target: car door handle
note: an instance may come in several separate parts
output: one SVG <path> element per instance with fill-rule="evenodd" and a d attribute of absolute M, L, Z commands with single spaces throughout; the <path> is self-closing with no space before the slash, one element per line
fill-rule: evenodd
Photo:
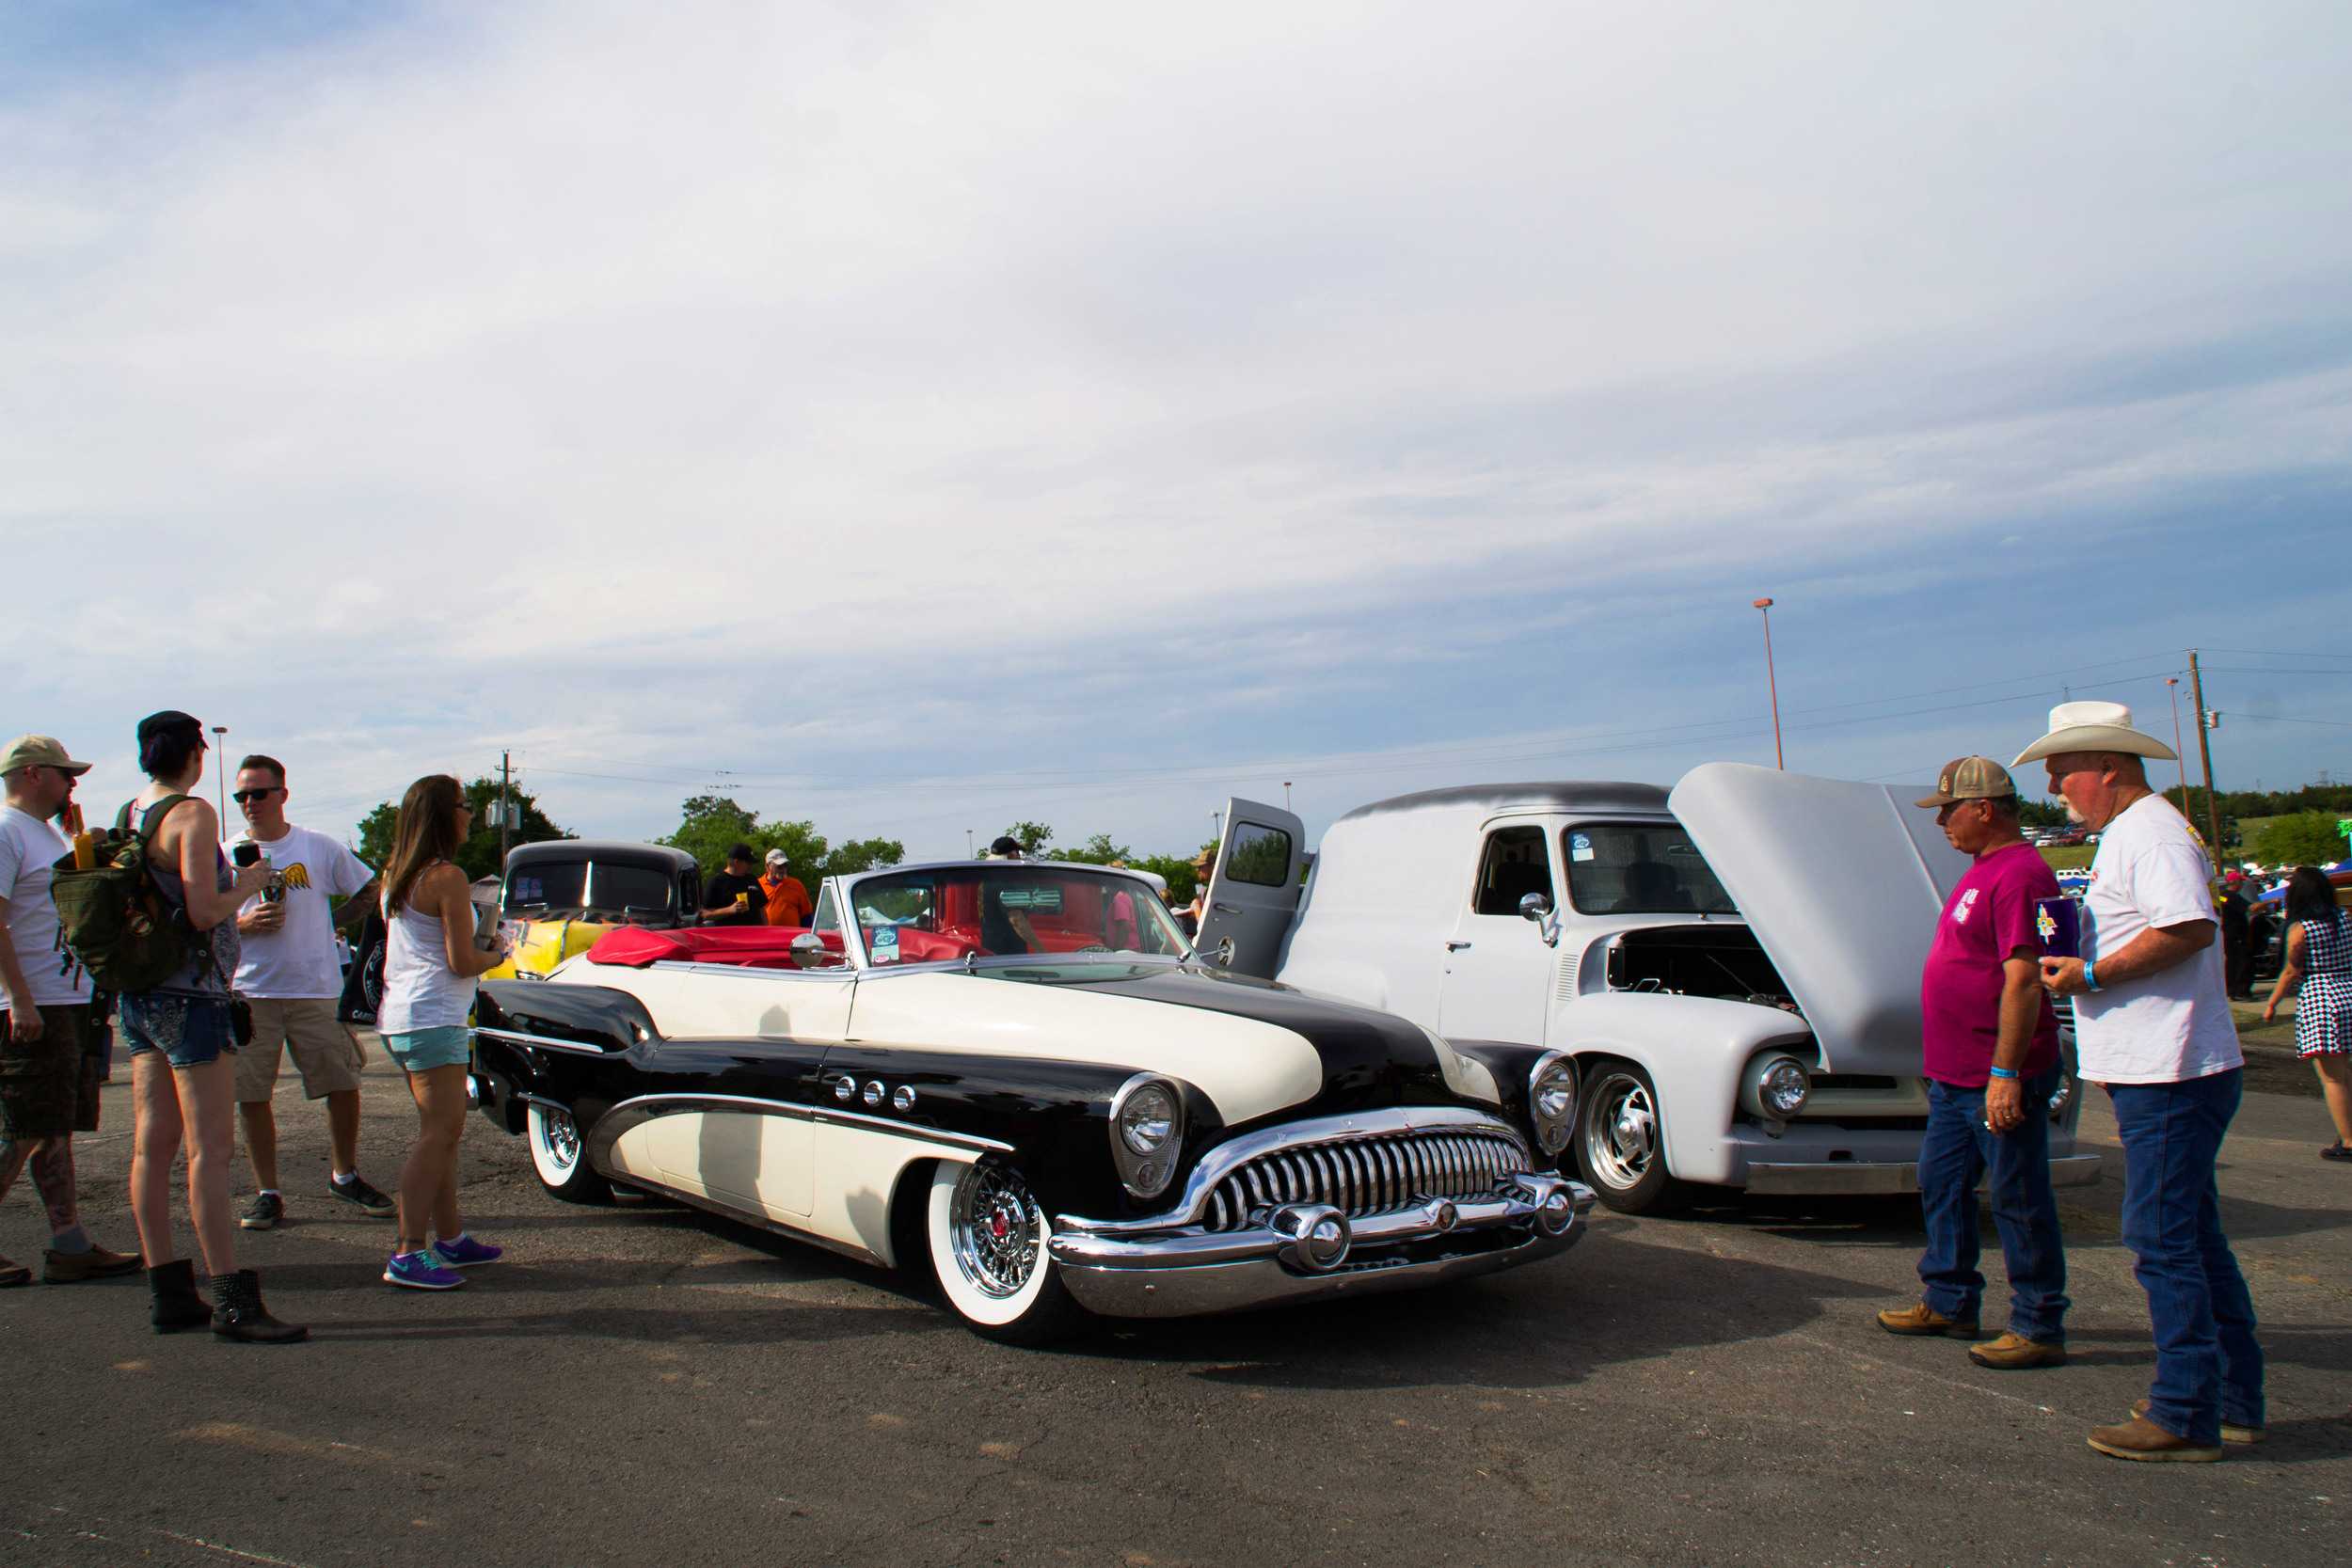
<path fill-rule="evenodd" d="M 1215 902 L 1210 906 L 1213 911 L 1230 914 L 1238 914 L 1243 912 L 1241 907 L 1220 902 Z"/>
<path fill-rule="evenodd" d="M 1473 944 L 1468 941 L 1458 941 L 1449 940 L 1446 943 L 1447 950 L 1451 952 L 1470 949 Z"/>

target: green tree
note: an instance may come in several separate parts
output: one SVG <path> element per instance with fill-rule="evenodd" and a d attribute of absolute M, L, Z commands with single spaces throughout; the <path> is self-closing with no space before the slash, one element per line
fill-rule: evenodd
<path fill-rule="evenodd" d="M 1012 838 L 1021 844 L 1025 856 L 1035 859 L 1055 835 L 1050 826 L 1038 822 L 1024 820 L 1014 822 L 999 835 Z"/>
<path fill-rule="evenodd" d="M 1169 899 L 1178 907 L 1188 905 L 1198 894 L 1200 883 L 1194 869 L 1195 862 L 1200 853 L 1215 854 L 1222 841 L 1214 839 L 1205 844 L 1191 857 L 1164 854 L 1127 858 L 1131 866 L 1152 872 L 1163 878 L 1168 883 Z"/>
<path fill-rule="evenodd" d="M 2252 847 L 2255 858 L 2266 864 L 2328 865 L 2345 856 L 2346 841 L 2337 831 L 2338 815 L 2321 810 L 2275 818 L 2257 832 Z"/>
<path fill-rule="evenodd" d="M 1126 846 L 1115 844 L 1107 832 L 1097 832 L 1082 845 L 1075 847 L 1050 851 L 1046 858 L 1068 862 L 1106 865 L 1112 863 L 1134 863 L 1134 851 Z"/>
<path fill-rule="evenodd" d="M 473 829 L 460 845 L 455 860 L 470 880 L 502 874 L 501 831 L 490 823 L 490 805 L 500 795 L 499 780 L 485 775 L 463 785 L 464 796 L 473 814 Z M 397 820 L 397 804 L 388 800 L 377 805 L 359 821 L 357 853 L 363 862 L 380 870 L 388 863 L 392 848 Z M 574 837 L 541 812 L 534 795 L 518 787 L 510 792 L 517 809 L 517 826 L 510 836 L 513 845 Z"/>
<path fill-rule="evenodd" d="M 850 874 L 899 863 L 905 856 L 901 841 L 878 837 L 833 846 L 806 820 L 760 823 L 757 814 L 724 796 L 696 796 L 683 802 L 679 829 L 656 841 L 684 849 L 693 855 L 707 875 L 723 867 L 727 850 L 739 841 L 751 846 L 755 863 L 763 863 L 768 850 L 781 848 L 787 856 L 787 870 L 814 894 L 820 879 L 830 876 Z"/>

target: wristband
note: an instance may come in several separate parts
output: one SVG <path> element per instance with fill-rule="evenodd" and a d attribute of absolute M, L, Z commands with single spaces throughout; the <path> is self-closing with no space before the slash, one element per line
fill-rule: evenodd
<path fill-rule="evenodd" d="M 1994 1078 L 2014 1080 L 2020 1076 L 2016 1069 L 2003 1068 L 1996 1065 L 1989 1068 L 1990 1075 Z"/>
<path fill-rule="evenodd" d="M 2092 959 L 2086 958 L 2083 963 L 2082 975 L 2086 990 L 2093 993 L 2104 990 L 2095 977 Z"/>

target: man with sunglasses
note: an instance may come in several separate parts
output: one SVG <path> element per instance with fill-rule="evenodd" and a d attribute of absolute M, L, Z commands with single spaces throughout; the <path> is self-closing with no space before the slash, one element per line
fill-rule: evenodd
<path fill-rule="evenodd" d="M 2147 783 L 2145 758 L 2173 759 L 2172 749 L 2137 729 L 2125 705 L 2088 701 L 2064 703 L 2051 712 L 2050 731 L 2015 760 L 2046 762 L 2050 792 L 2064 799 L 2071 816 L 2100 833 L 2086 902 L 2081 958 L 2043 958 L 2041 981 L 2052 994 L 2074 996 L 2081 1077 L 2107 1087 L 2125 1164 L 2122 1238 L 2137 1256 L 2135 1275 L 2147 1294 L 2156 1354 L 2154 1384 L 2125 1422 L 2092 1430 L 2089 1445 L 2115 1458 L 2147 1461 L 2217 1461 L 2228 1444 L 2252 1444 L 2264 1438 L 2264 1365 L 2249 1292 L 2219 1224 L 2217 1155 L 2241 1098 L 2244 1061 L 2229 1005 L 2206 851 L 2183 816 Z"/>
<path fill-rule="evenodd" d="M 375 905 L 375 874 L 341 842 L 287 821 L 285 768 L 273 757 L 254 753 L 242 759 L 232 795 L 247 824 L 231 855 L 250 845 L 272 868 L 270 882 L 238 914 L 242 951 L 234 989 L 252 1005 L 256 1037 L 236 1057 L 235 1093 L 259 1190 L 238 1220 L 244 1229 L 271 1229 L 283 1216 L 273 1099 L 283 1046 L 293 1056 L 309 1099 L 326 1101 L 332 1164 L 328 1191 L 332 1197 L 372 1217 L 391 1217 L 394 1200 L 360 1177 L 357 1169 L 362 1051 L 355 1036 L 335 1015 L 342 982 L 335 938 L 338 927 L 358 926 Z"/>
<path fill-rule="evenodd" d="M 1993 758 L 1969 755 L 1944 767 L 1935 793 L 1915 803 L 1933 811 L 1949 844 L 1975 861 L 1945 904 L 1921 979 L 1922 1043 L 1930 1112 L 1917 1168 L 1928 1245 L 1918 1264 L 1923 1298 L 1914 1307 L 1879 1312 L 1880 1325 L 1894 1334 L 1974 1337 L 1981 1300 L 1977 1182 L 1984 1178 L 2004 1255 L 2012 1298 L 2008 1328 L 1996 1339 L 1970 1347 L 1972 1361 L 1999 1370 L 2063 1364 L 2066 1261 L 2048 1162 L 2048 1103 L 2057 1087 L 2059 1061 L 2056 1015 L 2039 982 L 2038 900 L 2060 896 L 2056 878 L 2039 851 L 2023 841 L 2014 781 Z"/>

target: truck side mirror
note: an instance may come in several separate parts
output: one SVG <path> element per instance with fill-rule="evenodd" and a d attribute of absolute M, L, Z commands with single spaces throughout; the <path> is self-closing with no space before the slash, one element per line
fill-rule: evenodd
<path fill-rule="evenodd" d="M 1540 921 L 1550 913 L 1551 904 L 1548 895 L 1541 892 L 1532 891 L 1522 895 L 1517 908 L 1521 918 L 1533 921 Z"/>
<path fill-rule="evenodd" d="M 804 931 L 793 938 L 789 945 L 790 958 L 797 967 L 805 970 L 819 968 L 837 963 L 839 959 L 814 931 Z"/>

